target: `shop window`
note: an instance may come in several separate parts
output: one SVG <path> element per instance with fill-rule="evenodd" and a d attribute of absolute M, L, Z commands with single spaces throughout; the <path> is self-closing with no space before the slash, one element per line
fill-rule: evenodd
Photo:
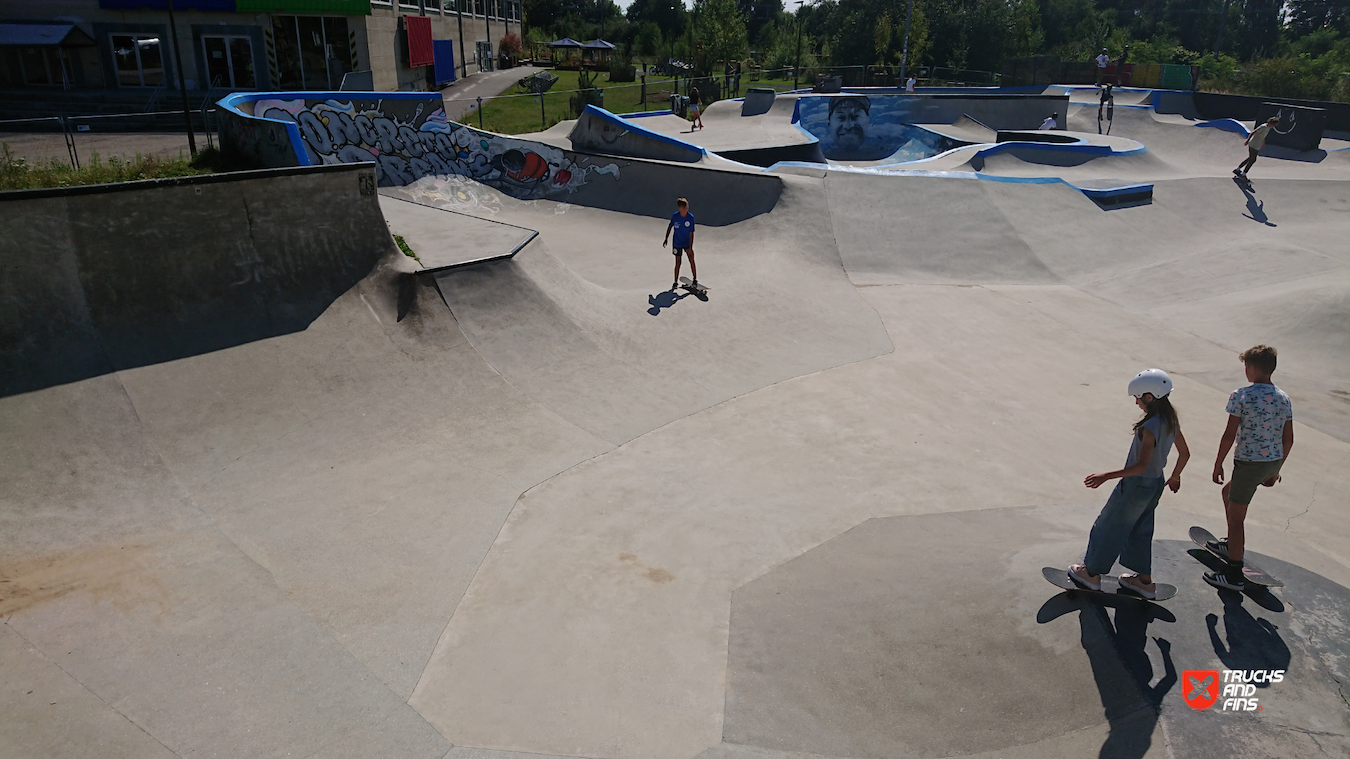
<path fill-rule="evenodd" d="M 427 11 L 434 13 L 440 13 L 442 4 L 440 0 L 425 0 L 424 5 Z"/>
<path fill-rule="evenodd" d="M 157 86 L 165 83 L 165 76 L 162 45 L 158 35 L 140 34 L 111 34 L 110 38 L 118 84 L 124 87 Z"/>
<path fill-rule="evenodd" d="M 340 86 L 343 75 L 351 70 L 347 19 L 343 17 L 273 16 L 273 34 L 281 89 L 335 90 Z"/>

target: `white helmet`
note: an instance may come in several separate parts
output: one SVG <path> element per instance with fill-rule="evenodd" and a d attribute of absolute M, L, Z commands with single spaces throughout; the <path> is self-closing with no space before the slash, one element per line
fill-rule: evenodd
<path fill-rule="evenodd" d="M 1139 397 L 1147 393 L 1153 395 L 1155 399 L 1167 396 L 1173 390 L 1173 383 L 1168 374 L 1160 369 L 1153 368 L 1142 371 L 1129 382 L 1128 392 L 1131 396 Z"/>

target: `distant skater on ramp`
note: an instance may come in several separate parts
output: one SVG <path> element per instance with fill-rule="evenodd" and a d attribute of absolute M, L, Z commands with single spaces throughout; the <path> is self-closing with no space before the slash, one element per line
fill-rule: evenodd
<path fill-rule="evenodd" d="M 1112 85 L 1108 83 L 1101 88 L 1099 101 L 1098 118 L 1098 130 L 1099 134 L 1103 133 L 1102 127 L 1104 111 L 1105 109 L 1106 134 L 1110 133 L 1111 126 L 1113 122 L 1114 100 Z"/>
<path fill-rule="evenodd" d="M 675 257 L 674 278 L 671 288 L 672 292 L 680 287 L 680 272 L 683 253 L 688 252 L 692 280 L 688 288 L 696 291 L 701 289 L 697 279 L 693 242 L 695 227 L 695 218 L 689 211 L 688 201 L 684 198 L 677 198 L 677 212 L 671 216 L 662 245 L 663 249 L 671 240 L 671 232 L 674 231 L 672 251 Z"/>
<path fill-rule="evenodd" d="M 1248 147 L 1249 153 L 1248 158 L 1232 171 L 1236 177 L 1250 188 L 1250 182 L 1246 173 L 1253 167 L 1271 129 L 1280 123 L 1279 116 L 1272 116 L 1263 124 L 1256 127 L 1243 143 Z"/>

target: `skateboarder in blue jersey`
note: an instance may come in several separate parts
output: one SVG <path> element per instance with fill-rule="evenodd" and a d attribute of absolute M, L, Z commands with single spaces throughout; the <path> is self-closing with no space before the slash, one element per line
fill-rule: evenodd
<path fill-rule="evenodd" d="M 1083 481 L 1088 488 L 1096 488 L 1112 479 L 1121 478 L 1092 528 L 1083 564 L 1070 565 L 1068 575 L 1076 584 L 1092 590 L 1101 590 L 1101 576 L 1109 573 L 1116 561 L 1136 572 L 1120 576 L 1120 586 L 1144 598 L 1155 599 L 1157 587 L 1151 576 L 1151 545 L 1154 529 L 1154 514 L 1165 486 L 1177 493 L 1181 484 L 1180 475 L 1189 458 L 1189 450 L 1169 398 L 1173 385 L 1168 375 L 1160 369 L 1147 369 L 1129 382 L 1128 391 L 1145 415 L 1134 425 L 1134 438 L 1124 469 L 1091 474 Z M 1173 444 L 1179 453 L 1170 479 L 1164 480 L 1163 471 Z"/>
<path fill-rule="evenodd" d="M 679 277 L 683 253 L 688 253 L 693 285 L 698 285 L 694 254 L 693 240 L 695 228 L 695 218 L 689 211 L 688 201 L 684 198 L 677 198 L 677 212 L 672 215 L 663 243 L 663 249 L 670 240 L 672 230 L 674 230 L 673 253 L 676 258 L 672 291 L 676 290 L 679 286 Z"/>

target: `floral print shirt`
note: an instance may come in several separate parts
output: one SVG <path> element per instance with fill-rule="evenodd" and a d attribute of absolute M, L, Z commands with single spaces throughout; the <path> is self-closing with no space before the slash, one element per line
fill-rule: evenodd
<path fill-rule="evenodd" d="M 1286 421 L 1293 419 L 1292 404 L 1287 394 L 1273 384 L 1258 383 L 1239 389 L 1231 394 L 1226 406 L 1226 413 L 1241 418 L 1241 423 L 1236 440 L 1234 459 L 1244 461 L 1276 461 L 1284 458 L 1282 435 Z"/>

